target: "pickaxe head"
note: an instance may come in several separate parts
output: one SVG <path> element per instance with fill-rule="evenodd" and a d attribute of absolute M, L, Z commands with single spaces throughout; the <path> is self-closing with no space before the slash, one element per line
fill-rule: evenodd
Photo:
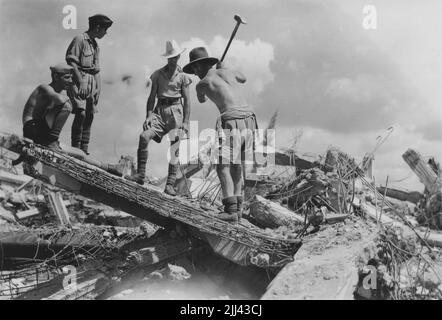
<path fill-rule="evenodd" d="M 247 22 L 244 18 L 243 20 L 239 15 L 234 15 L 234 20 L 237 21 L 238 24 L 247 24 Z"/>

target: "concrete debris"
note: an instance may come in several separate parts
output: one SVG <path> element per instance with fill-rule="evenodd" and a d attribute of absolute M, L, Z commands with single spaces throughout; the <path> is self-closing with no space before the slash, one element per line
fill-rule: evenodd
<path fill-rule="evenodd" d="M 167 265 L 168 269 L 168 275 L 171 279 L 179 281 L 181 281 L 189 279 L 191 276 L 183 267 L 175 265 L 169 264 Z"/>
<path fill-rule="evenodd" d="M 182 223 L 156 225 L 132 214 L 129 205 L 122 208 L 108 201 L 106 205 L 81 196 L 35 180 L 26 176 L 0 170 L 0 242 L 2 249 L 0 260 L 0 299 L 119 299 L 142 298 L 160 291 L 171 299 L 180 286 L 191 291 L 192 281 L 205 281 L 220 284 L 218 289 L 231 282 L 229 290 L 215 292 L 209 298 L 225 300 L 243 296 L 270 299 L 441 299 L 442 277 L 442 229 L 442 196 L 439 165 L 433 160 L 427 164 L 417 152 L 409 149 L 403 157 L 425 186 L 424 193 L 375 185 L 365 174 L 374 175 L 372 167 L 359 166 L 355 159 L 336 148 L 330 148 L 323 157 L 316 157 L 311 162 L 290 151 L 275 153 L 277 166 L 270 175 L 251 174 L 245 182 L 245 199 L 243 217 L 236 227 L 268 237 L 279 237 L 303 243 L 293 257 L 279 257 L 283 264 L 271 268 L 274 257 L 237 242 L 192 230 Z M 179 182 L 183 197 L 189 196 L 195 208 L 204 208 L 197 200 L 213 206 L 221 203 L 216 175 L 206 167 L 199 165 L 184 165 Z M 236 294 L 232 289 L 239 283 L 238 278 L 250 283 L 250 288 L 259 283 L 259 292 Z M 75 266 L 78 277 L 75 289 L 62 286 L 71 266 Z M 121 157 L 120 163 L 124 168 L 123 176 L 132 175 L 135 168 L 133 158 Z M 227 250 L 231 255 L 222 255 Z"/>

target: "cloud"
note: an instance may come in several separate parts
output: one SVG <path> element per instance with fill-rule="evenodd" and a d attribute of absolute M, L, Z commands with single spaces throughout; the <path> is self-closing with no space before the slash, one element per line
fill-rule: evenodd
<path fill-rule="evenodd" d="M 401 76 L 394 61 L 382 53 L 364 32 L 363 28 L 355 28 L 353 20 L 339 11 L 335 6 L 324 3 L 296 2 L 296 18 L 281 20 L 282 27 L 278 28 L 275 47 L 275 57 L 270 66 L 271 71 L 275 76 L 273 82 L 266 86 L 261 95 L 262 99 L 258 112 L 266 117 L 270 116 L 276 108 L 280 111 L 281 124 L 313 126 L 335 132 L 351 133 L 383 128 L 388 126 L 396 120 L 398 112 L 409 112 L 418 102 L 415 91 Z"/>
<path fill-rule="evenodd" d="M 432 121 L 426 124 L 418 125 L 414 131 L 414 132 L 419 133 L 421 134 L 424 139 L 441 143 L 442 141 L 442 122 L 439 118 L 438 120 Z"/>

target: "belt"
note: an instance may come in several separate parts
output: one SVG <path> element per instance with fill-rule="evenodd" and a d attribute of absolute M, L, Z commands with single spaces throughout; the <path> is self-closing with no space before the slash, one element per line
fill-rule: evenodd
<path fill-rule="evenodd" d="M 170 97 L 162 97 L 158 98 L 159 103 L 163 105 L 170 105 L 175 104 L 181 101 L 181 97 L 174 98 Z"/>
<path fill-rule="evenodd" d="M 80 68 L 81 71 L 86 73 L 89 74 L 94 75 L 98 73 L 99 73 L 100 70 L 96 68 Z"/>

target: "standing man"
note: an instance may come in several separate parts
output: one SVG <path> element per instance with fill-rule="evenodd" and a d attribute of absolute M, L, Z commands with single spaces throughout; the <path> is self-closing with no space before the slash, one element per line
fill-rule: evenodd
<path fill-rule="evenodd" d="M 36 143 L 43 145 L 51 149 L 60 150 L 59 141 L 59 136 L 72 110 L 71 103 L 66 91 L 70 87 L 72 87 L 72 74 L 73 68 L 65 63 L 61 63 L 50 67 L 52 81 L 48 84 L 41 84 L 33 91 L 25 104 L 22 117 L 23 127 L 23 136 L 32 140 Z"/>
<path fill-rule="evenodd" d="M 167 65 L 155 71 L 151 76 L 151 91 L 147 101 L 146 112 L 146 120 L 143 125 L 143 131 L 140 136 L 137 154 L 137 174 L 128 179 L 134 181 L 140 184 L 144 184 L 147 159 L 148 159 L 148 145 L 151 139 L 158 143 L 160 143 L 164 135 L 170 133 L 171 149 L 171 157 L 168 168 L 168 175 L 164 193 L 175 196 L 176 192 L 174 188 L 178 167 L 179 147 L 180 136 L 176 134 L 178 130 L 183 129 L 187 134 L 189 125 L 190 110 L 189 87 L 191 80 L 187 75 L 183 73 L 178 63 L 181 54 L 185 49 L 181 50 L 175 40 L 166 41 L 166 51 L 163 55 L 167 60 Z"/>
<path fill-rule="evenodd" d="M 242 172 L 246 155 L 250 155 L 250 151 L 253 151 L 254 134 L 257 127 L 255 114 L 248 106 L 246 101 L 242 94 L 242 90 L 238 83 L 246 83 L 246 77 L 238 71 L 230 70 L 219 64 L 216 70 L 210 68 L 218 62 L 218 59 L 209 57 L 205 47 L 199 47 L 193 49 L 189 54 L 190 62 L 182 69 L 186 73 L 197 75 L 201 80 L 196 86 L 197 95 L 199 102 L 204 103 L 207 97 L 216 104 L 221 116 L 217 118 L 216 130 L 220 146 L 219 162 L 217 166 L 217 172 L 221 185 L 223 196 L 224 212 L 217 216 L 223 220 L 234 222 L 241 218 L 243 198 Z"/>
<path fill-rule="evenodd" d="M 72 126 L 71 137 L 71 143 L 72 147 L 79 148 L 89 155 L 88 149 L 91 131 L 91 127 L 97 108 L 98 101 L 101 90 L 100 68 L 99 59 L 99 47 L 95 39 L 102 39 L 113 22 L 105 15 L 98 14 L 93 16 L 89 17 L 89 29 L 84 33 L 74 38 L 67 49 L 66 56 L 66 62 L 73 67 L 75 88 L 72 98 L 73 112 L 75 116 Z"/>

